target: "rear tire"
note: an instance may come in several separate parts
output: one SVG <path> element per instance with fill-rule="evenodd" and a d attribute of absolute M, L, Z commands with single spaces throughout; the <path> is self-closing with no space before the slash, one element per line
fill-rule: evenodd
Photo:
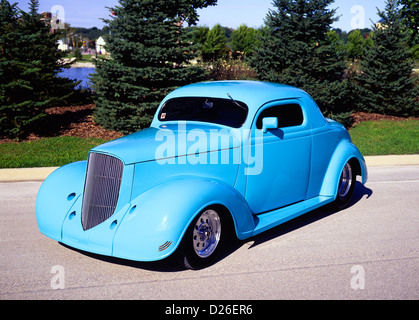
<path fill-rule="evenodd" d="M 352 165 L 350 161 L 345 164 L 345 165 L 342 171 L 339 182 L 336 199 L 333 203 L 334 209 L 341 210 L 348 206 L 353 194 L 356 182 L 356 178 L 355 169 Z"/>

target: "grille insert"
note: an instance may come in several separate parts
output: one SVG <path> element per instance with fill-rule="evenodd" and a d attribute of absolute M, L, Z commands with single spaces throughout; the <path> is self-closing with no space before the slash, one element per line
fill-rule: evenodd
<path fill-rule="evenodd" d="M 123 165 L 122 161 L 112 156 L 96 153 L 90 153 L 88 163 L 82 208 L 82 216 L 81 214 L 83 229 L 86 230 L 90 229 L 100 224 L 109 218 L 114 214 L 118 200 L 122 177 L 123 169 Z"/>

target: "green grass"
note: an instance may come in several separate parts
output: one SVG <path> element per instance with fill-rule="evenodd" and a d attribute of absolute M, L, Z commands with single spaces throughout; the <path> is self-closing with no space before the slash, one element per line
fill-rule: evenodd
<path fill-rule="evenodd" d="M 31 142 L 11 143 L 0 144 L 0 168 L 58 167 L 73 162 L 81 160 L 86 160 L 90 149 L 107 141 L 107 140 L 92 138 L 86 139 L 74 137 L 56 137 L 52 138 L 45 138 Z M 363 155 L 387 155 L 410 154 L 419 154 L 419 120 L 391 121 L 382 120 L 376 121 L 364 122 L 351 129 L 350 133 L 354 143 L 359 148 Z"/>
<path fill-rule="evenodd" d="M 93 138 L 86 139 L 74 137 L 56 137 L 52 138 L 45 138 L 29 142 L 14 143 L 8 143 L 0 144 L 0 168 L 20 168 L 43 167 L 58 167 L 75 161 L 86 160 L 90 149 L 107 141 L 105 140 Z"/>
<path fill-rule="evenodd" d="M 419 154 L 419 120 L 407 120 L 401 121 L 382 120 L 378 121 L 370 121 L 361 123 L 349 131 L 354 143 L 360 150 L 363 155 L 390 155 L 413 154 Z"/>

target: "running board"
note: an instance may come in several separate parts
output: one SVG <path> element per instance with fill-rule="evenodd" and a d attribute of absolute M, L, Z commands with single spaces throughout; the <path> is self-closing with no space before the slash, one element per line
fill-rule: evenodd
<path fill-rule="evenodd" d="M 327 204 L 333 201 L 335 199 L 333 197 L 323 196 L 319 196 L 282 208 L 266 213 L 258 215 L 254 217 L 256 226 L 253 232 L 253 235 L 256 235 L 290 220 L 315 209 Z"/>

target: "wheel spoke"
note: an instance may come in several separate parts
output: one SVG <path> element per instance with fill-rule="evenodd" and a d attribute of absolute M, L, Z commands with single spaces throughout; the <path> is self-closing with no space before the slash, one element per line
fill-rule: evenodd
<path fill-rule="evenodd" d="M 197 220 L 198 222 L 195 226 L 193 234 L 193 246 L 196 253 L 199 257 L 204 258 L 209 257 L 215 250 L 219 242 L 221 234 L 221 221 L 219 215 L 213 210 L 205 210 Z"/>

